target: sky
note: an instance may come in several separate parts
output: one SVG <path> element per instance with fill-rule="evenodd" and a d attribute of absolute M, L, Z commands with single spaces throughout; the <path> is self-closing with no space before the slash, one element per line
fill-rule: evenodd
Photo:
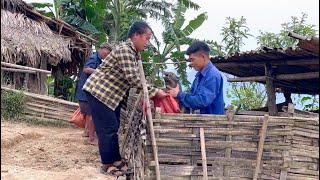
<path fill-rule="evenodd" d="M 247 26 L 250 30 L 249 33 L 253 35 L 244 41 L 245 45 L 241 49 L 241 51 L 249 51 L 258 48 L 256 37 L 260 34 L 259 31 L 268 32 L 279 33 L 281 28 L 282 23 L 290 21 L 292 16 L 301 17 L 302 12 L 308 14 L 307 23 L 315 25 L 319 31 L 319 0 L 267 0 L 214 0 L 191 0 L 196 3 L 201 7 L 198 11 L 189 10 L 185 13 L 186 23 L 193 19 L 199 14 L 207 11 L 208 19 L 203 23 L 204 24 L 189 36 L 198 39 L 214 40 L 220 43 L 223 36 L 220 35 L 222 27 L 225 26 L 226 18 L 230 17 L 238 19 L 242 16 L 246 18 Z M 163 30 L 161 23 L 154 20 L 148 20 L 149 24 L 155 33 L 158 39 L 161 39 L 161 34 Z M 188 70 L 188 80 L 192 82 L 196 72 L 193 70 Z M 224 75 L 224 93 L 225 95 L 229 87 L 229 86 Z M 53 2 L 53 0 L 26 0 L 26 2 Z M 281 102 L 284 101 L 282 94 L 277 94 L 277 102 Z M 226 104 L 230 105 L 230 100 L 225 97 Z M 167 0 L 170 2 L 174 2 L 174 0 Z M 175 72 L 171 67 L 169 70 Z"/>

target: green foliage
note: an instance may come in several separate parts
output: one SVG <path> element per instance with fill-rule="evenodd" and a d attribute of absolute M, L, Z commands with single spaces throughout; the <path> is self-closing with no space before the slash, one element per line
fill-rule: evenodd
<path fill-rule="evenodd" d="M 226 20 L 226 26 L 222 28 L 222 32 L 221 35 L 223 36 L 222 45 L 220 45 L 216 42 L 213 42 L 211 47 L 213 51 L 214 55 L 224 56 L 229 55 L 240 52 L 240 48 L 244 45 L 244 39 L 248 38 L 252 34 L 249 34 L 249 29 L 246 25 L 246 19 L 241 16 L 239 20 L 235 18 L 227 17 Z M 262 85 L 254 82 L 246 83 L 231 83 L 230 89 L 227 92 L 227 97 L 231 99 L 231 104 L 243 110 L 247 110 L 256 108 L 260 107 L 264 105 L 266 101 L 266 94 Z"/>
<path fill-rule="evenodd" d="M 227 22 L 225 27 L 222 28 L 222 32 L 221 35 L 223 36 L 223 40 L 222 41 L 225 45 L 225 51 L 227 55 L 230 55 L 234 53 L 240 52 L 240 48 L 244 45 L 243 40 L 244 39 L 249 37 L 253 35 L 249 34 L 249 29 L 246 25 L 246 20 L 242 15 L 239 20 L 229 17 L 226 18 Z"/>
<path fill-rule="evenodd" d="M 25 110 L 25 104 L 26 98 L 22 91 L 18 92 L 8 91 L 2 91 L 1 94 L 1 117 L 5 119 L 17 119 L 22 118 Z"/>
<path fill-rule="evenodd" d="M 53 8 L 53 4 L 51 3 L 38 3 L 34 2 L 32 3 L 28 3 L 31 5 L 35 8 L 42 14 L 48 17 L 54 18 L 55 16 L 52 9 Z M 43 8 L 47 8 L 51 11 L 49 12 L 48 12 L 44 10 L 43 9 Z"/>
<path fill-rule="evenodd" d="M 55 2 L 59 8 L 57 12 L 59 18 L 60 18 L 69 24 L 73 26 L 78 30 L 84 33 L 91 34 L 96 38 L 98 38 L 98 45 L 106 40 L 103 24 L 105 17 L 106 10 L 105 9 L 105 2 L 100 0 L 100 1 L 77 0 L 56 0 Z"/>
<path fill-rule="evenodd" d="M 51 75 L 49 75 L 46 82 L 46 86 L 48 91 L 48 95 L 50 96 L 54 96 L 54 82 L 55 80 L 53 76 Z"/>
<path fill-rule="evenodd" d="M 170 13 L 169 8 L 171 4 L 164 1 L 136 0 L 106 0 L 106 18 L 104 23 L 105 25 L 107 34 L 110 42 L 116 42 L 125 40 L 130 26 L 135 20 L 145 19 L 149 16 L 155 19 L 160 19 L 163 17 L 171 17 Z"/>
<path fill-rule="evenodd" d="M 260 35 L 257 37 L 258 43 L 258 44 L 274 48 L 285 48 L 297 46 L 298 40 L 295 39 L 288 36 L 288 32 L 293 32 L 303 36 L 311 37 L 316 35 L 317 34 L 317 30 L 315 29 L 315 25 L 307 24 L 306 21 L 308 15 L 304 13 L 303 12 L 300 18 L 293 16 L 292 15 L 291 20 L 292 21 L 281 24 L 282 28 L 279 33 L 265 32 L 260 31 Z"/>
<path fill-rule="evenodd" d="M 75 80 L 70 77 L 66 75 L 66 76 L 63 77 L 61 81 L 57 82 L 58 83 L 59 91 L 57 89 L 54 93 L 55 98 L 56 97 L 60 97 L 66 100 L 75 102 L 76 85 L 77 84 Z"/>
<path fill-rule="evenodd" d="M 296 100 L 302 107 L 303 105 L 303 110 L 308 111 L 319 110 L 319 95 L 298 95 L 297 99 Z"/>
<path fill-rule="evenodd" d="M 231 83 L 231 90 L 227 91 L 227 97 L 232 99 L 231 102 L 232 105 L 238 107 L 242 110 L 247 110 L 256 108 L 264 106 L 266 102 L 266 94 L 264 88 L 265 88 L 262 84 L 255 83 L 249 82 L 251 83 Z"/>

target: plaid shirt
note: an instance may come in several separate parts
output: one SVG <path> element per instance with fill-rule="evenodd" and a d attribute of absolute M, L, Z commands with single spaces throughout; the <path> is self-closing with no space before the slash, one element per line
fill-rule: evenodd
<path fill-rule="evenodd" d="M 110 108 L 110 109 L 115 110 L 116 108 L 123 99 L 126 98 L 128 92 L 130 88 L 134 87 L 138 89 L 143 89 L 140 80 L 140 75 L 138 63 L 138 60 L 141 60 L 141 56 L 134 48 L 133 42 L 129 39 L 115 47 L 111 52 L 95 71 L 95 72 L 90 75 L 82 89 L 92 94 L 96 98 Z M 150 97 L 153 97 L 156 93 L 157 89 L 152 87 L 148 87 Z"/>

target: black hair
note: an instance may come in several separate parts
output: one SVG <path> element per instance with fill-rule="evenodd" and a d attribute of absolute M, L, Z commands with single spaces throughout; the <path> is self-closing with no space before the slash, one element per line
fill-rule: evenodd
<path fill-rule="evenodd" d="M 146 29 L 151 29 L 149 25 L 144 21 L 137 21 L 133 23 L 130 28 L 128 32 L 128 38 L 131 38 L 135 33 L 140 34 L 144 34 L 146 31 Z"/>
<path fill-rule="evenodd" d="M 186 52 L 187 56 L 188 55 L 201 51 L 205 53 L 207 55 L 209 55 L 210 49 L 208 45 L 205 42 L 201 41 L 195 41 L 197 42 L 193 42 L 188 48 Z"/>

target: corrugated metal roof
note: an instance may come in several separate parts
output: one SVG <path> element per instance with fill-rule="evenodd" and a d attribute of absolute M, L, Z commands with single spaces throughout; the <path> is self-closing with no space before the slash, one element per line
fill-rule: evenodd
<path fill-rule="evenodd" d="M 212 57 L 211 60 L 219 70 L 238 77 L 265 76 L 265 64 L 268 63 L 272 66 L 276 74 L 291 74 L 298 73 L 319 72 L 319 38 L 312 38 L 308 40 L 300 40 L 296 48 L 285 48 L 287 49 L 277 48 L 272 49 L 265 47 L 261 47 L 260 49 L 237 53 L 227 57 Z M 275 86 L 289 92 L 296 93 L 319 94 L 319 77 L 315 79 L 275 81 Z"/>

